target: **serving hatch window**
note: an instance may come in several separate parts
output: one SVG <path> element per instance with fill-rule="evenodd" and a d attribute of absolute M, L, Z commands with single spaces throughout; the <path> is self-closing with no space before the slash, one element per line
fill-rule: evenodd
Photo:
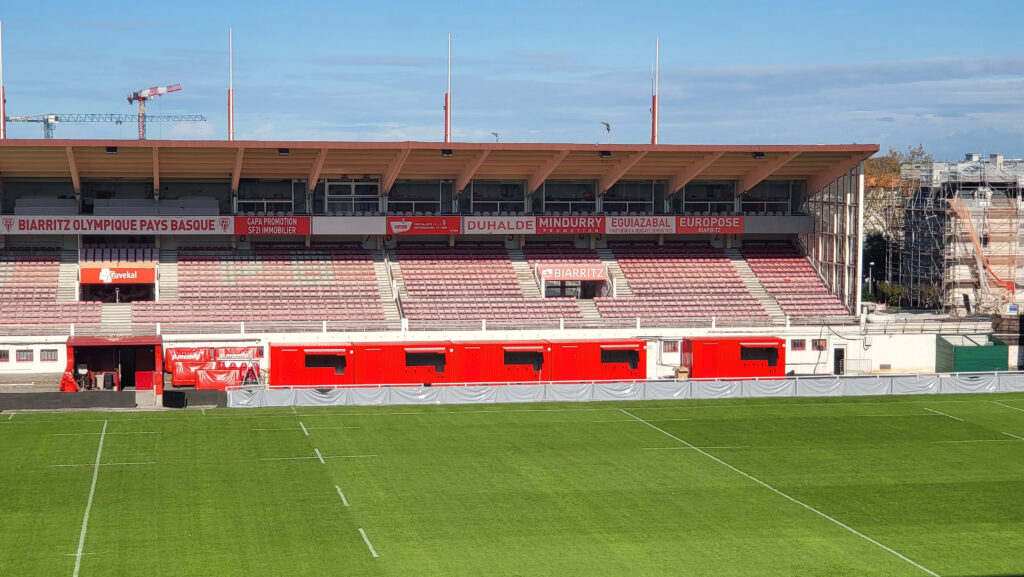
<path fill-rule="evenodd" d="M 639 365 L 639 351 L 635 349 L 622 349 L 606 348 L 602 347 L 600 354 L 600 361 L 602 364 L 621 363 L 627 363 L 630 369 L 637 369 Z"/>
<path fill-rule="evenodd" d="M 347 367 L 347 357 L 342 354 L 336 353 L 323 353 L 317 354 L 305 353 L 305 368 L 328 368 L 333 369 L 335 375 L 344 375 Z"/>
<path fill-rule="evenodd" d="M 769 345 L 749 346 L 740 344 L 740 361 L 766 361 L 769 366 L 777 366 L 778 360 L 778 349 L 773 345 Z"/>
<path fill-rule="evenodd" d="M 406 350 L 405 354 L 407 367 L 433 367 L 435 371 L 440 373 L 445 371 L 446 363 L 445 355 L 443 350 L 431 351 L 422 351 Z"/>

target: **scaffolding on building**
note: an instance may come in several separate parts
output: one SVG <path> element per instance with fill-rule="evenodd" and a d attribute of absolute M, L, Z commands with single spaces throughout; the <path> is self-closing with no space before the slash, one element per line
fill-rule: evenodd
<path fill-rule="evenodd" d="M 911 307 L 938 308 L 957 314 L 1002 312 L 1008 304 L 1016 304 L 1024 283 L 1018 258 L 1020 241 L 1024 238 L 1020 231 L 1022 190 L 1024 186 L 1024 160 L 1007 160 L 995 153 L 985 160 L 976 154 L 968 154 L 965 160 L 957 163 L 939 162 L 907 164 L 902 167 L 901 178 L 915 183 L 914 192 L 907 198 L 904 212 L 899 269 L 900 281 L 907 289 Z"/>

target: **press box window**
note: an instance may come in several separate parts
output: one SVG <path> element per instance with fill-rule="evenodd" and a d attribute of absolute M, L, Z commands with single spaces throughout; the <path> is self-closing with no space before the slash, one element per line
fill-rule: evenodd
<path fill-rule="evenodd" d="M 34 359 L 34 355 L 32 350 L 16 350 L 16 358 L 17 362 L 32 362 Z"/>
<path fill-rule="evenodd" d="M 335 375 L 344 375 L 347 367 L 347 357 L 337 354 L 307 354 L 305 356 L 305 368 L 328 368 L 333 369 Z"/>
<path fill-rule="evenodd" d="M 440 373 L 445 371 L 446 362 L 444 353 L 440 352 L 406 352 L 406 367 L 433 367 L 435 371 Z"/>
<path fill-rule="evenodd" d="M 806 339 L 792 339 L 790 343 L 790 350 L 795 351 L 802 351 L 806 350 Z"/>
<path fill-rule="evenodd" d="M 812 339 L 812 350 L 817 351 L 825 351 L 827 348 L 827 339 Z"/>
<path fill-rule="evenodd" d="M 613 349 L 607 349 L 601 348 L 600 361 L 602 364 L 621 363 L 627 363 L 630 369 L 637 369 L 639 364 L 639 351 L 635 350 Z"/>
<path fill-rule="evenodd" d="M 778 358 L 778 350 L 773 346 L 746 346 L 740 345 L 740 361 L 766 361 L 768 365 L 772 367 L 777 366 Z"/>
<path fill-rule="evenodd" d="M 40 360 L 43 362 L 54 362 L 58 361 L 58 351 L 55 349 L 44 349 L 40 351 Z"/>
<path fill-rule="evenodd" d="M 503 361 L 505 365 L 529 365 L 535 371 L 540 371 L 543 366 L 543 353 L 539 351 L 513 351 L 505 350 Z"/>

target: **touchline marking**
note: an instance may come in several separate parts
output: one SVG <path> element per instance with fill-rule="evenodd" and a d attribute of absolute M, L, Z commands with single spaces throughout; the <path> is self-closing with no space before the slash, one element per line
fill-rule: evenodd
<path fill-rule="evenodd" d="M 15 414 L 16 413 L 11 413 L 8 418 L 8 420 L 12 420 Z"/>
<path fill-rule="evenodd" d="M 350 507 L 349 503 L 338 485 L 336 485 L 336 488 L 337 492 L 341 499 L 345 507 Z"/>
<path fill-rule="evenodd" d="M 991 403 L 1007 408 L 1015 410 L 1024 412 L 1024 409 L 1021 408 L 1008 405 L 995 401 L 988 401 Z"/>
<path fill-rule="evenodd" d="M 965 420 L 954 416 L 926 407 L 922 407 L 927 411 L 940 415 L 956 420 L 962 422 Z"/>
<path fill-rule="evenodd" d="M 940 577 L 940 575 L 887 546 L 847 525 L 823 512 L 777 489 L 765 482 L 741 470 L 719 458 L 656 426 L 632 414 L 624 409 L 619 409 L 624 413 L 669 437 L 695 450 L 705 456 L 796 504 L 824 518 L 875 545 L 921 570 L 933 577 Z"/>
<path fill-rule="evenodd" d="M 324 459 L 333 459 L 340 458 L 345 459 L 368 458 L 373 458 L 378 456 L 374 454 L 360 455 L 330 455 L 322 456 L 316 448 L 317 456 L 287 457 L 265 458 L 258 459 L 262 461 L 300 460 L 312 460 L 319 459 L 322 463 Z"/>
<path fill-rule="evenodd" d="M 123 435 L 146 434 L 160 434 L 159 432 L 145 431 L 138 431 L 136 432 L 110 432 L 105 434 L 114 435 Z M 50 435 L 52 436 L 82 436 L 101 435 L 101 433 L 94 433 L 91 432 L 87 433 L 56 433 Z"/>
<path fill-rule="evenodd" d="M 337 427 L 308 427 L 307 430 L 333 430 L 354 429 L 359 429 L 362 427 L 354 426 L 341 426 Z"/>
<path fill-rule="evenodd" d="M 299 421 L 299 424 L 305 436 L 309 436 L 309 433 L 302 421 Z"/>
<path fill-rule="evenodd" d="M 369 458 L 374 458 L 378 456 L 375 454 L 368 454 L 364 455 L 347 455 L 325 456 L 322 458 L 326 459 L 330 459 L 339 458 L 346 459 Z"/>
<path fill-rule="evenodd" d="M 297 414 L 297 412 L 295 407 L 294 405 L 290 407 L 293 414 Z"/>
<path fill-rule="evenodd" d="M 1003 434 L 1014 438 L 1015 439 L 1019 440 L 1024 441 L 1024 437 L 1021 437 L 1010 433 L 1004 432 L 1003 433 Z"/>
<path fill-rule="evenodd" d="M 153 465 L 158 464 L 155 462 L 119 462 L 115 463 L 84 464 L 62 464 L 50 465 L 54 467 L 76 467 L 99 466 L 117 466 L 140 465 Z"/>
<path fill-rule="evenodd" d="M 370 551 L 372 556 L 375 558 L 379 557 L 377 553 L 372 545 L 365 532 L 362 528 L 358 528 L 359 532 Z"/>
<path fill-rule="evenodd" d="M 750 448 L 749 444 L 748 446 L 716 446 L 694 447 L 681 446 L 671 447 L 645 447 L 644 450 L 701 450 L 724 449 L 739 449 Z"/>
<path fill-rule="evenodd" d="M 202 416 L 206 416 L 205 412 L 205 408 L 201 408 L 201 412 Z"/>
<path fill-rule="evenodd" d="M 930 443 L 965 443 L 988 442 L 1013 442 L 1013 439 L 977 439 L 973 440 L 955 440 L 933 441 Z"/>
<path fill-rule="evenodd" d="M 100 463 L 107 425 L 107 421 L 104 421 L 103 429 L 101 433 L 96 456 L 90 490 L 84 514 L 76 556 L 76 560 L 73 573 L 73 577 L 78 577 L 87 530 L 88 522 L 100 468 Z"/>
<path fill-rule="evenodd" d="M 316 456 L 322 464 L 326 464 L 323 457 L 319 451 L 318 448 L 314 448 L 314 450 L 316 454 Z"/>

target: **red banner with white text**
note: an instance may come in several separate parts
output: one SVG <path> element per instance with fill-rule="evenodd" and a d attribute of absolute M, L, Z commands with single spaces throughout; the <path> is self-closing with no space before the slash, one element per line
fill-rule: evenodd
<path fill-rule="evenodd" d="M 80 284 L 152 284 L 156 282 L 156 272 L 154 268 L 82 268 L 80 272 Z"/>
<path fill-rule="evenodd" d="M 679 234 L 741 234 L 744 230 L 744 216 L 679 216 L 677 220 L 677 228 L 676 232 Z"/>
<path fill-rule="evenodd" d="M 291 235 L 307 235 L 311 234 L 310 217 L 298 216 L 256 216 L 252 217 L 234 217 L 234 235 L 266 235 L 270 236 Z"/>

